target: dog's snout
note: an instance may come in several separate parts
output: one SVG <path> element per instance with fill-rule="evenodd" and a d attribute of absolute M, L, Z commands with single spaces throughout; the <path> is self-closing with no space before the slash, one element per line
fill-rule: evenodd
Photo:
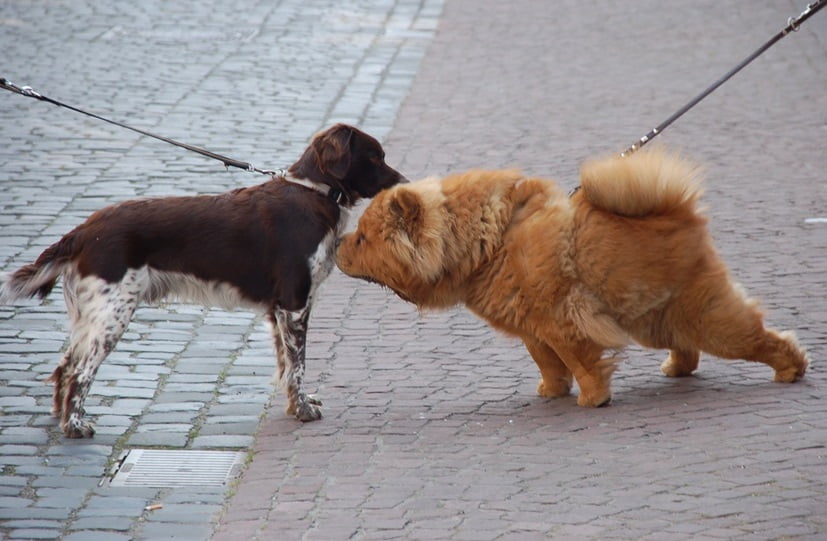
<path fill-rule="evenodd" d="M 348 232 L 340 235 L 336 238 L 335 243 L 335 248 L 337 251 L 339 247 L 346 242 L 348 238 L 352 235 L 352 232 Z"/>

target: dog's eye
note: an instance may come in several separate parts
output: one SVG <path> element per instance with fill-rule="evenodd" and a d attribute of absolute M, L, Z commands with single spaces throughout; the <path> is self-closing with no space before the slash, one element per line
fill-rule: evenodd
<path fill-rule="evenodd" d="M 357 237 L 356 242 L 357 246 L 361 246 L 361 245 L 365 239 L 365 237 L 364 233 L 359 233 L 359 234 Z"/>

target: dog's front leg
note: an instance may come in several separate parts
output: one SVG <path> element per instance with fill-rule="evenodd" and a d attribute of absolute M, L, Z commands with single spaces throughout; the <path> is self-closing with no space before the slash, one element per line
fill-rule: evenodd
<path fill-rule="evenodd" d="M 302 309 L 295 311 L 276 309 L 272 315 L 274 337 L 276 352 L 278 359 L 279 381 L 286 391 L 288 402 L 286 410 L 287 414 L 294 415 L 301 421 L 311 421 L 320 419 L 322 415 L 320 407 L 321 403 L 318 399 L 305 393 L 302 388 L 305 372 L 306 335 L 310 312 L 309 304 Z"/>

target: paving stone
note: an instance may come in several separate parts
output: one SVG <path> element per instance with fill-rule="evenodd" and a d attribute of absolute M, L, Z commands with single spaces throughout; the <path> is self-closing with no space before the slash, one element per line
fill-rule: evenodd
<path fill-rule="evenodd" d="M 129 427 L 132 423 L 132 417 L 125 415 L 98 415 L 95 420 L 95 425 L 97 430 L 104 426 L 119 427 Z"/>
<path fill-rule="evenodd" d="M 182 448 L 187 445 L 189 438 L 189 431 L 185 432 L 148 432 L 134 433 L 128 438 L 127 443 L 130 447 L 169 447 Z"/>
<path fill-rule="evenodd" d="M 7 427 L 7 426 L 18 427 L 23 426 L 30 417 L 25 415 L 19 414 L 15 415 L 11 414 L 0 415 L 0 426 Z"/>
<path fill-rule="evenodd" d="M 20 531 L 20 530 L 29 529 L 50 529 L 54 530 L 62 528 L 62 524 L 60 521 L 50 520 L 9 520 L 4 525 L 5 527 L 18 530 L 18 536 Z M 54 531 L 52 535 L 56 535 Z"/>
<path fill-rule="evenodd" d="M 29 519 L 35 520 L 40 519 L 49 520 L 47 519 L 66 520 L 69 514 L 65 508 L 39 507 L 30 505 L 26 507 L 0 507 L 0 520 Z"/>
<path fill-rule="evenodd" d="M 155 404 L 174 403 L 178 403 L 179 400 L 185 402 L 196 402 L 208 403 L 214 397 L 214 393 L 212 391 L 206 392 L 184 392 L 166 391 L 158 394 L 155 399 Z"/>
<path fill-rule="evenodd" d="M 66 439 L 62 444 L 49 446 L 48 455 L 60 455 L 68 457 L 87 458 L 95 460 L 100 457 L 104 457 L 109 455 L 111 451 L 111 447 L 104 445 L 99 445 L 81 440 L 70 440 Z"/>
<path fill-rule="evenodd" d="M 86 504 L 86 508 L 91 511 L 97 509 L 120 509 L 126 514 L 131 514 L 136 515 L 141 513 L 147 504 L 146 499 L 138 497 L 116 496 L 109 494 L 105 495 L 94 495 L 90 497 Z"/>
<path fill-rule="evenodd" d="M 80 490 L 91 488 L 97 484 L 99 479 L 93 476 L 64 476 L 60 477 L 41 477 L 37 478 L 32 481 L 32 486 L 36 488 L 42 487 L 59 488 L 70 488 Z"/>
<path fill-rule="evenodd" d="M 130 535 L 108 531 L 81 530 L 83 531 L 74 531 L 61 538 L 65 541 L 129 541 L 134 538 Z"/>
<path fill-rule="evenodd" d="M 193 440 L 192 445 L 193 449 L 212 448 L 237 448 L 242 449 L 250 447 L 254 441 L 254 437 L 250 435 L 206 435 L 202 436 L 198 436 Z"/>
<path fill-rule="evenodd" d="M 40 445 L 48 442 L 48 434 L 41 429 L 28 427 L 8 427 L 0 430 L 0 444 L 4 444 L 13 442 L 17 444 L 25 444 Z"/>
<path fill-rule="evenodd" d="M 216 422 L 212 420 L 207 424 L 199 429 L 199 436 L 233 436 L 238 435 L 246 437 L 255 433 L 259 425 L 258 418 L 247 422 L 233 423 Z"/>
<path fill-rule="evenodd" d="M 164 413 L 149 413 L 142 416 L 142 422 L 144 426 L 151 424 L 187 424 L 191 426 L 198 415 L 197 411 L 174 411 L 176 412 Z"/>
<path fill-rule="evenodd" d="M 257 401 L 255 402 L 235 402 L 224 404 L 211 405 L 209 409 L 209 415 L 222 418 L 228 416 L 235 416 L 254 415 L 261 414 L 263 408 L 263 404 Z"/>
<path fill-rule="evenodd" d="M 24 499 L 13 497 L 0 497 L 0 506 L 4 507 L 17 508 L 24 507 L 30 504 L 26 499 Z"/>
<path fill-rule="evenodd" d="M 26 386 L 19 386 L 13 387 L 9 386 L 0 388 L 0 396 L 6 397 L 13 396 L 18 396 L 23 395 L 26 389 Z"/>
<path fill-rule="evenodd" d="M 123 532 L 128 532 L 132 527 L 131 521 L 126 521 L 121 517 L 86 517 L 75 520 L 71 525 L 72 532 L 79 532 L 91 530 L 101 530 Z"/>
<path fill-rule="evenodd" d="M 93 413 L 98 414 L 125 415 L 129 416 L 134 415 L 139 415 L 151 402 L 148 400 L 126 399 L 116 399 L 112 401 L 111 405 L 94 412 Z M 90 410 L 89 409 L 90 414 L 94 411 Z"/>
<path fill-rule="evenodd" d="M 60 529 L 32 528 L 22 528 L 18 529 L 11 529 L 9 533 L 9 539 L 47 539 L 51 540 L 56 538 L 60 534 Z"/>
<path fill-rule="evenodd" d="M 15 469 L 21 466 L 25 466 L 38 465 L 42 463 L 42 458 L 36 456 L 8 455 L 3 455 L 3 464 L 5 468 L 11 467 Z"/>

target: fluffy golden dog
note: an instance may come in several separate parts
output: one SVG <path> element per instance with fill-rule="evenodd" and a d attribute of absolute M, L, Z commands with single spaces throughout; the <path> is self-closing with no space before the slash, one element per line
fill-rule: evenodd
<path fill-rule="evenodd" d="M 695 207 L 701 191 L 697 167 L 658 148 L 626 156 L 593 161 L 581 167 L 581 189 L 569 198 L 553 181 L 525 177 L 516 171 L 473 171 L 392 188 L 377 195 L 360 219 L 356 232 L 343 237 L 337 252 L 338 267 L 348 275 L 382 284 L 422 308 L 440 308 L 462 303 L 494 327 L 522 339 L 541 372 L 538 394 L 549 398 L 569 394 L 573 376 L 580 388 L 578 405 L 602 406 L 611 400 L 610 381 L 616 359 L 603 353 L 634 341 L 647 347 L 671 350 L 661 369 L 668 376 L 688 376 L 697 368 L 701 351 L 723 358 L 759 361 L 775 369 L 775 381 L 792 382 L 804 374 L 809 361 L 792 334 L 765 329 L 757 302 L 746 297 L 717 254 L 705 226 L 707 220 Z"/>

